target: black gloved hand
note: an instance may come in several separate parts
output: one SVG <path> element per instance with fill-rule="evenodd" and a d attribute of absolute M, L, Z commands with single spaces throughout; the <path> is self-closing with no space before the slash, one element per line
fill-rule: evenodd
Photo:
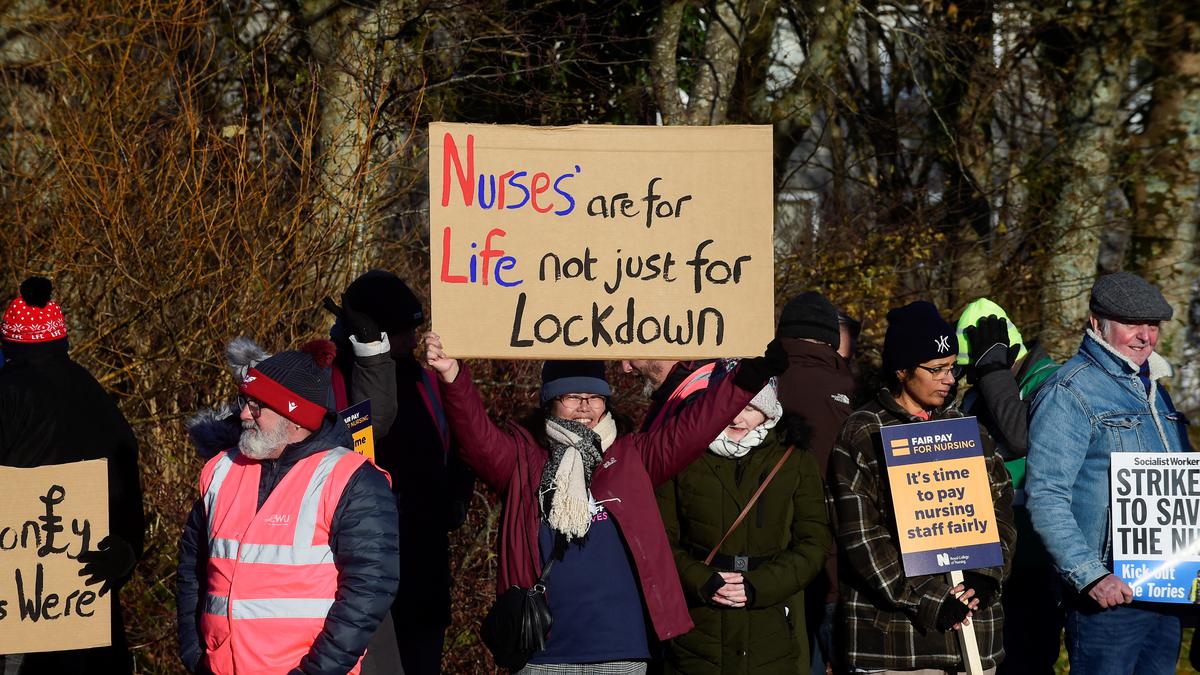
<path fill-rule="evenodd" d="M 343 297 L 343 303 L 340 308 L 331 298 L 327 297 L 323 299 L 323 307 L 338 318 L 343 330 L 347 336 L 354 336 L 359 345 L 381 341 L 382 334 L 376 322 L 367 314 L 356 310 L 346 305 Z"/>
<path fill-rule="evenodd" d="M 935 624 L 939 631 L 947 631 L 953 628 L 955 624 L 959 624 L 966 619 L 970 610 L 967 604 L 964 603 L 953 595 L 948 595 L 943 601 L 936 619 Z"/>
<path fill-rule="evenodd" d="M 995 579 L 972 571 L 965 571 L 963 583 L 964 589 L 974 589 L 974 599 L 979 599 L 978 609 L 982 610 L 989 605 L 999 589 L 999 584 Z"/>
<path fill-rule="evenodd" d="M 968 358 L 975 378 L 1000 370 L 1011 369 L 1020 350 L 1020 344 L 1010 345 L 1009 341 L 1007 321 L 993 314 L 980 319 L 976 325 L 965 327 L 964 332 L 968 345 Z"/>
<path fill-rule="evenodd" d="M 786 371 L 788 366 L 788 355 L 779 339 L 775 338 L 767 345 L 764 356 L 742 360 L 734 376 L 734 383 L 744 390 L 758 393 L 767 383 L 771 377 L 779 375 Z"/>
<path fill-rule="evenodd" d="M 712 599 L 719 589 L 725 585 L 725 581 L 718 572 L 714 572 L 701 588 L 700 593 L 704 600 L 708 604 L 715 604 Z"/>
<path fill-rule="evenodd" d="M 127 577 L 136 564 L 136 559 L 131 545 L 119 536 L 108 535 L 98 543 L 97 549 L 83 552 L 76 559 L 84 564 L 78 576 L 86 576 L 85 585 L 103 584 L 98 594 L 102 596 Z"/>

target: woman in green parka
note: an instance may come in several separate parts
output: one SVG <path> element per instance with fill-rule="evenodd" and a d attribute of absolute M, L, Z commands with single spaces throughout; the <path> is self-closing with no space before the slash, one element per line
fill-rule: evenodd
<path fill-rule="evenodd" d="M 819 572 L 832 545 L 819 466 L 795 432 L 785 432 L 784 427 L 803 428 L 802 424 L 780 424 L 782 415 L 774 378 L 710 445 L 709 451 L 657 491 L 658 500 L 695 629 L 666 643 L 665 672 L 693 675 L 770 674 L 808 672 L 809 658 L 804 621 L 803 590 Z M 709 565 L 704 562 L 775 467 L 783 462 L 747 515 L 720 546 Z M 794 448 L 784 461 L 789 446 Z"/>

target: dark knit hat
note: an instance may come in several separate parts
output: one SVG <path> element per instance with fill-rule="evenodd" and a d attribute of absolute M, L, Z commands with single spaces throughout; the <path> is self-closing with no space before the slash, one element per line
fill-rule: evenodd
<path fill-rule="evenodd" d="M 5 342 L 26 344 L 50 342 L 67 338 L 64 316 L 58 304 L 51 300 L 52 284 L 50 280 L 42 277 L 29 277 L 20 286 L 20 296 L 10 303 L 0 322 L 0 336 Z"/>
<path fill-rule="evenodd" d="M 348 286 L 342 298 L 343 305 L 368 315 L 382 331 L 394 334 L 404 330 L 415 328 L 425 322 L 421 303 L 406 283 L 393 273 L 382 270 L 370 270 L 357 278 Z"/>
<path fill-rule="evenodd" d="M 606 379 L 604 361 L 566 360 L 553 360 L 544 362 L 542 370 L 542 384 L 540 400 L 543 405 L 560 396 L 571 393 L 583 393 L 610 396 L 612 391 Z"/>
<path fill-rule="evenodd" d="M 317 363 L 312 354 L 300 351 L 284 351 L 267 358 L 248 370 L 239 387 L 241 393 L 261 401 L 265 406 L 302 427 L 314 431 L 320 428 L 323 418 L 328 411 L 325 404 L 330 386 L 328 371 Z"/>
<path fill-rule="evenodd" d="M 1129 323 L 1167 321 L 1173 317 L 1173 309 L 1157 287 L 1137 275 L 1127 272 L 1118 272 L 1098 277 L 1092 288 L 1089 304 L 1090 311 L 1099 316 Z"/>
<path fill-rule="evenodd" d="M 836 350 L 840 344 L 840 335 L 837 310 L 831 302 L 820 293 L 813 291 L 809 291 L 800 294 L 790 300 L 782 311 L 777 332 L 779 337 L 804 338 L 814 339 L 828 344 Z"/>
<path fill-rule="evenodd" d="M 888 327 L 886 332 L 882 358 L 884 371 L 889 373 L 897 370 L 908 369 L 926 361 L 957 355 L 958 347 L 954 329 L 942 317 L 934 305 L 926 301 L 916 301 L 902 307 L 890 310 L 887 315 Z"/>

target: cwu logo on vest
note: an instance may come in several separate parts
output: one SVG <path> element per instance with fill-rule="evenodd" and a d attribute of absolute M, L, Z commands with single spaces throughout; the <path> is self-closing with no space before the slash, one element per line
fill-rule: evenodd
<path fill-rule="evenodd" d="M 264 518 L 264 523 L 271 526 L 285 526 L 289 524 L 291 519 L 291 514 L 274 513 Z"/>

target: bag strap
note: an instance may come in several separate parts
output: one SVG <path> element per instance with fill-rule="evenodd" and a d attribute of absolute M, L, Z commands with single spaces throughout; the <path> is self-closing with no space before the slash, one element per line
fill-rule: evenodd
<path fill-rule="evenodd" d="M 554 532 L 555 542 L 549 559 L 534 585 L 535 586 L 544 586 L 555 561 L 561 559 L 565 553 L 566 543 L 565 535 L 557 531 Z"/>
<path fill-rule="evenodd" d="M 704 565 L 708 566 L 721 547 L 732 533 L 743 521 L 761 495 L 783 465 L 792 454 L 794 446 L 789 446 L 783 455 L 774 466 L 768 475 L 718 543 L 709 553 L 704 561 Z"/>

